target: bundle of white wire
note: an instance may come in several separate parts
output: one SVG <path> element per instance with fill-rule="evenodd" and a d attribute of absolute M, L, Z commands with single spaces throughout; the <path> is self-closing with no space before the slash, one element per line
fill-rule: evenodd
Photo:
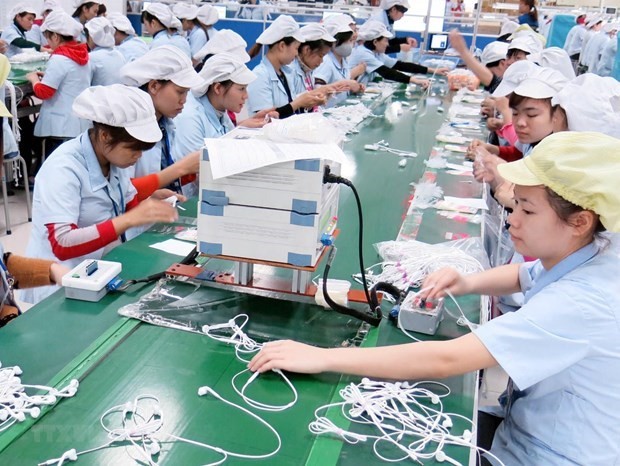
<path fill-rule="evenodd" d="M 373 451 L 381 460 L 391 462 L 432 460 L 457 465 L 461 464 L 445 453 L 444 447 L 448 445 L 457 445 L 477 450 L 478 454 L 487 450 L 476 447 L 472 440 L 475 427 L 471 420 L 459 414 L 444 412 L 442 400 L 451 393 L 447 386 L 439 382 L 423 381 L 411 384 L 407 382 L 387 382 L 375 381 L 365 378 L 358 384 L 352 383 L 339 392 L 343 401 L 321 406 L 315 412 L 315 420 L 310 423 L 309 430 L 316 434 L 333 434 L 352 444 L 373 441 Z M 340 407 L 343 415 L 352 425 L 349 430 L 338 427 L 335 423 L 321 413 L 333 407 Z M 354 431 L 356 424 L 374 426 L 375 431 L 370 434 L 361 434 Z M 459 433 L 454 433 L 454 425 L 457 420 L 461 424 L 468 426 Z M 386 446 L 392 446 L 391 451 L 400 450 L 399 456 L 388 456 Z"/>
<path fill-rule="evenodd" d="M 340 131 L 344 134 L 351 132 L 356 126 L 371 114 L 371 110 L 366 106 L 361 103 L 348 106 L 339 106 L 327 109 L 325 109 L 323 115 Z"/>
<path fill-rule="evenodd" d="M 21 380 L 22 369 L 18 366 L 0 368 L 0 432 L 3 432 L 17 422 L 24 422 L 27 414 L 33 418 L 38 418 L 41 412 L 41 406 L 47 406 L 55 404 L 59 398 L 73 397 L 76 394 L 79 384 L 78 380 L 74 379 L 66 387 L 59 389 L 47 386 L 23 384 Z M 25 390 L 34 390 L 47 392 L 45 394 L 29 395 Z"/>

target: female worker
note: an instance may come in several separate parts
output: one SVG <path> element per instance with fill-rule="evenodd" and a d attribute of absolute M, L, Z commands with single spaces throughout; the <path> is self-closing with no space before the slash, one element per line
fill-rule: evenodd
<path fill-rule="evenodd" d="M 75 98 L 90 85 L 91 75 L 88 51 L 86 44 L 78 43 L 76 39 L 82 32 L 82 26 L 62 10 L 54 10 L 47 17 L 41 28 L 53 52 L 47 64 L 45 72 L 32 72 L 26 76 L 33 87 L 34 95 L 43 101 L 37 122 L 35 126 L 34 135 L 45 139 L 45 156 L 49 155 L 54 149 L 67 140 L 77 136 L 87 129 L 88 123 L 82 120 L 72 112 L 72 105 Z"/>
<path fill-rule="evenodd" d="M 116 50 L 122 54 L 126 62 L 128 63 L 145 54 L 149 49 L 145 42 L 137 36 L 135 31 L 129 20 L 126 16 L 119 13 L 108 13 L 107 18 L 111 23 L 115 30 L 114 35 Z"/>
<path fill-rule="evenodd" d="M 359 28 L 358 37 L 363 43 L 354 49 L 350 61 L 350 66 L 354 67 L 363 62 L 366 64 L 366 70 L 357 81 L 365 84 L 371 81 L 378 75 L 385 79 L 405 83 L 416 83 L 424 87 L 428 86 L 429 81 L 404 74 L 403 72 L 414 73 L 445 73 L 445 68 L 433 69 L 416 64 L 401 62 L 386 55 L 386 50 L 388 46 L 388 39 L 394 36 L 385 28 L 384 24 L 370 19 Z"/>
<path fill-rule="evenodd" d="M 142 12 L 141 20 L 144 29 L 153 39 L 150 46 L 151 49 L 165 45 L 171 45 L 177 47 L 191 59 L 191 54 L 189 42 L 176 31 L 174 30 L 180 22 L 173 14 L 167 5 L 160 3 L 149 3 Z"/>
<path fill-rule="evenodd" d="M 389 44 L 386 49 L 385 53 L 389 54 L 403 51 L 406 52 L 417 46 L 417 41 L 411 37 L 405 37 L 399 38 L 395 37 L 394 23 L 403 18 L 409 8 L 409 4 L 407 0 L 382 0 L 379 7 L 382 11 L 370 17 L 370 19 L 382 23 L 391 34 L 391 38 L 389 38 Z"/>
<path fill-rule="evenodd" d="M 91 86 L 116 84 L 120 82 L 120 68 L 125 62 L 125 58 L 119 51 L 114 48 L 115 43 L 114 36 L 115 29 L 106 17 L 99 16 L 87 22 L 85 27 L 87 39 L 87 44 L 90 50 L 91 76 Z"/>
<path fill-rule="evenodd" d="M 530 26 L 534 31 L 537 31 L 539 26 L 538 17 L 538 12 L 536 6 L 536 0 L 520 0 L 518 7 L 518 14 L 519 12 L 518 20 L 519 24 L 526 24 Z"/>
<path fill-rule="evenodd" d="M 287 15 L 281 15 L 257 38 L 255 46 L 250 50 L 250 57 L 258 54 L 262 45 L 268 45 L 268 50 L 258 65 L 253 70 L 257 77 L 248 87 L 249 98 L 248 103 L 249 114 L 254 114 L 262 110 L 266 110 L 275 108 L 281 119 L 325 103 L 326 99 L 326 93 L 320 89 L 297 94 L 295 90 L 295 75 L 289 66 L 296 57 L 300 43 L 305 39 L 299 32 L 299 27 L 293 18 Z"/>
<path fill-rule="evenodd" d="M 235 55 L 238 59 L 244 63 L 249 62 L 251 58 L 246 51 L 247 44 L 241 36 L 232 30 L 225 29 L 215 32 L 210 39 L 193 57 L 193 62 L 198 63 L 195 68 L 197 72 L 200 72 L 206 60 L 218 53 L 227 52 Z"/>
<path fill-rule="evenodd" d="M 82 27 L 90 20 L 97 16 L 100 3 L 86 0 L 73 0 L 73 4 L 74 12 L 72 16 Z M 86 35 L 82 32 L 78 38 L 79 42 L 86 43 Z"/>
<path fill-rule="evenodd" d="M 620 264 L 616 255 L 599 237 L 601 230 L 620 232 L 620 191 L 616 188 L 620 173 L 620 156 L 617 139 L 599 133 L 581 132 L 563 132 L 545 138 L 526 159 L 500 166 L 501 176 L 516 184 L 517 206 L 509 219 L 511 234 L 519 253 L 540 258 L 534 262 L 504 266 L 464 277 L 452 269 L 444 269 L 428 276 L 423 285 L 422 299 L 435 299 L 446 295 L 485 294 L 498 295 L 523 290 L 526 302 L 519 311 L 500 316 L 459 338 L 441 342 L 433 341 L 377 348 L 321 349 L 289 341 L 268 343 L 249 365 L 251 370 L 263 372 L 272 369 L 311 373 L 330 371 L 402 380 L 443 378 L 500 365 L 510 376 L 509 388 L 502 398 L 504 417 L 494 435 L 490 452 L 506 465 L 521 464 L 614 464 L 620 456 L 620 341 L 620 290 L 618 284 Z M 479 419 L 479 446 L 486 447 L 480 436 L 485 427 Z M 489 464 L 500 464 L 491 458 Z"/>
<path fill-rule="evenodd" d="M 336 21 L 326 22 L 325 27 L 326 31 L 336 39 L 329 53 L 323 58 L 323 62 L 313 71 L 312 75 L 314 79 L 315 85 L 319 86 L 336 83 L 340 81 L 344 81 L 348 83 L 350 92 L 357 93 L 364 91 L 364 85 L 357 82 L 356 78 L 360 76 L 365 70 L 366 66 L 364 62 L 358 64 L 354 69 L 350 69 L 348 58 L 351 54 L 355 43 L 353 37 L 354 33 L 350 25 L 350 20 L 346 17 L 349 15 L 336 15 L 340 18 Z M 331 107 L 345 100 L 347 96 L 347 92 L 342 92 L 337 94 L 328 101 Z"/>
<path fill-rule="evenodd" d="M 92 123 L 92 128 L 59 147 L 45 162 L 37 175 L 33 200 L 33 230 L 27 249 L 28 256 L 51 259 L 56 258 L 71 269 L 85 259 L 100 259 L 105 253 L 125 239 L 124 234 L 129 228 L 155 222 L 171 222 L 177 218 L 176 210 L 169 204 L 158 199 L 169 197 L 172 193 L 167 190 L 157 192 L 160 182 L 158 173 L 132 182 L 124 169 L 136 163 L 144 151 L 152 147 L 161 137 L 151 98 L 139 89 L 116 84 L 111 86 L 98 86 L 87 89 L 74 100 L 73 109 L 79 117 Z M 24 292 L 22 300 L 36 303 L 55 290 L 52 286 Z"/>
<path fill-rule="evenodd" d="M 20 53 L 25 49 L 30 49 L 41 50 L 41 45 L 27 38 L 27 32 L 32 29 L 36 15 L 35 10 L 22 4 L 16 4 L 10 11 L 9 15 L 10 23 L 3 30 L 0 38 L 8 43 L 8 48 L 5 54 L 9 57 Z"/>
<path fill-rule="evenodd" d="M 198 9 L 197 18 L 198 23 L 202 28 L 206 35 L 206 39 L 208 42 L 211 38 L 217 31 L 213 26 L 219 21 L 219 16 L 217 10 L 214 6 L 208 4 L 204 4 Z M 203 45 L 198 47 L 198 51 Z"/>
<path fill-rule="evenodd" d="M 187 39 L 189 43 L 192 58 L 207 42 L 207 37 L 205 31 L 198 22 L 196 18 L 197 17 L 199 8 L 197 6 L 184 3 L 177 3 L 172 8 L 173 14 L 181 21 L 183 30 L 186 34 Z"/>

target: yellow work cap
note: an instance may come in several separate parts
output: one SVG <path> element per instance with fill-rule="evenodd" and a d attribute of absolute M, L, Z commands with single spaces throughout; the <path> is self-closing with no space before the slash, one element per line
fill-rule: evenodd
<path fill-rule="evenodd" d="M 545 185 L 566 200 L 585 209 L 593 211 L 599 215 L 601 222 L 608 231 L 620 232 L 620 190 L 618 185 L 620 178 L 620 140 L 597 132 L 561 132 L 549 136 L 541 141 L 533 150 L 529 156 L 515 162 L 499 165 L 498 170 L 501 176 L 516 185 L 530 186 Z"/>
<path fill-rule="evenodd" d="M 4 54 L 0 54 L 0 88 L 3 86 L 8 76 L 11 69 L 11 66 L 8 59 Z M 11 117 L 12 115 L 8 110 L 3 100 L 0 103 L 0 117 Z"/>

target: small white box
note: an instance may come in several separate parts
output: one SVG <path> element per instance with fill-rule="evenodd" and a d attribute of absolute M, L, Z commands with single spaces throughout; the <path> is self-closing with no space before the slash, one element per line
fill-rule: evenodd
<path fill-rule="evenodd" d="M 62 277 L 62 285 L 65 289 L 65 296 L 68 298 L 95 302 L 100 300 L 107 292 L 106 285 L 122 272 L 122 263 L 107 261 L 86 259 Z M 90 273 L 86 270 L 94 265 L 94 263 L 96 266 L 95 270 Z"/>

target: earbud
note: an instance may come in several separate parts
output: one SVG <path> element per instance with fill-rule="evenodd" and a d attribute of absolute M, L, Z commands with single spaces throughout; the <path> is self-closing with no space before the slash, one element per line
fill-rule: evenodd
<path fill-rule="evenodd" d="M 462 436 L 465 441 L 470 442 L 472 438 L 472 433 L 470 430 L 466 429 L 463 433 Z"/>
<path fill-rule="evenodd" d="M 446 417 L 444 421 L 442 422 L 442 426 L 447 429 L 451 428 L 454 425 L 449 417 Z"/>
<path fill-rule="evenodd" d="M 203 396 L 207 395 L 210 391 L 210 387 L 206 386 L 199 387 L 198 394 L 199 396 Z"/>
<path fill-rule="evenodd" d="M 433 394 L 430 399 L 433 404 L 438 404 L 440 401 L 440 397 L 434 394 Z"/>
<path fill-rule="evenodd" d="M 159 444 L 157 441 L 153 440 L 147 447 L 148 453 L 152 456 L 154 456 L 160 453 L 161 449 Z"/>
<path fill-rule="evenodd" d="M 435 454 L 435 459 L 439 462 L 447 462 L 456 466 L 460 466 L 460 463 L 459 463 L 450 457 L 445 454 L 442 450 L 438 450 Z"/>

